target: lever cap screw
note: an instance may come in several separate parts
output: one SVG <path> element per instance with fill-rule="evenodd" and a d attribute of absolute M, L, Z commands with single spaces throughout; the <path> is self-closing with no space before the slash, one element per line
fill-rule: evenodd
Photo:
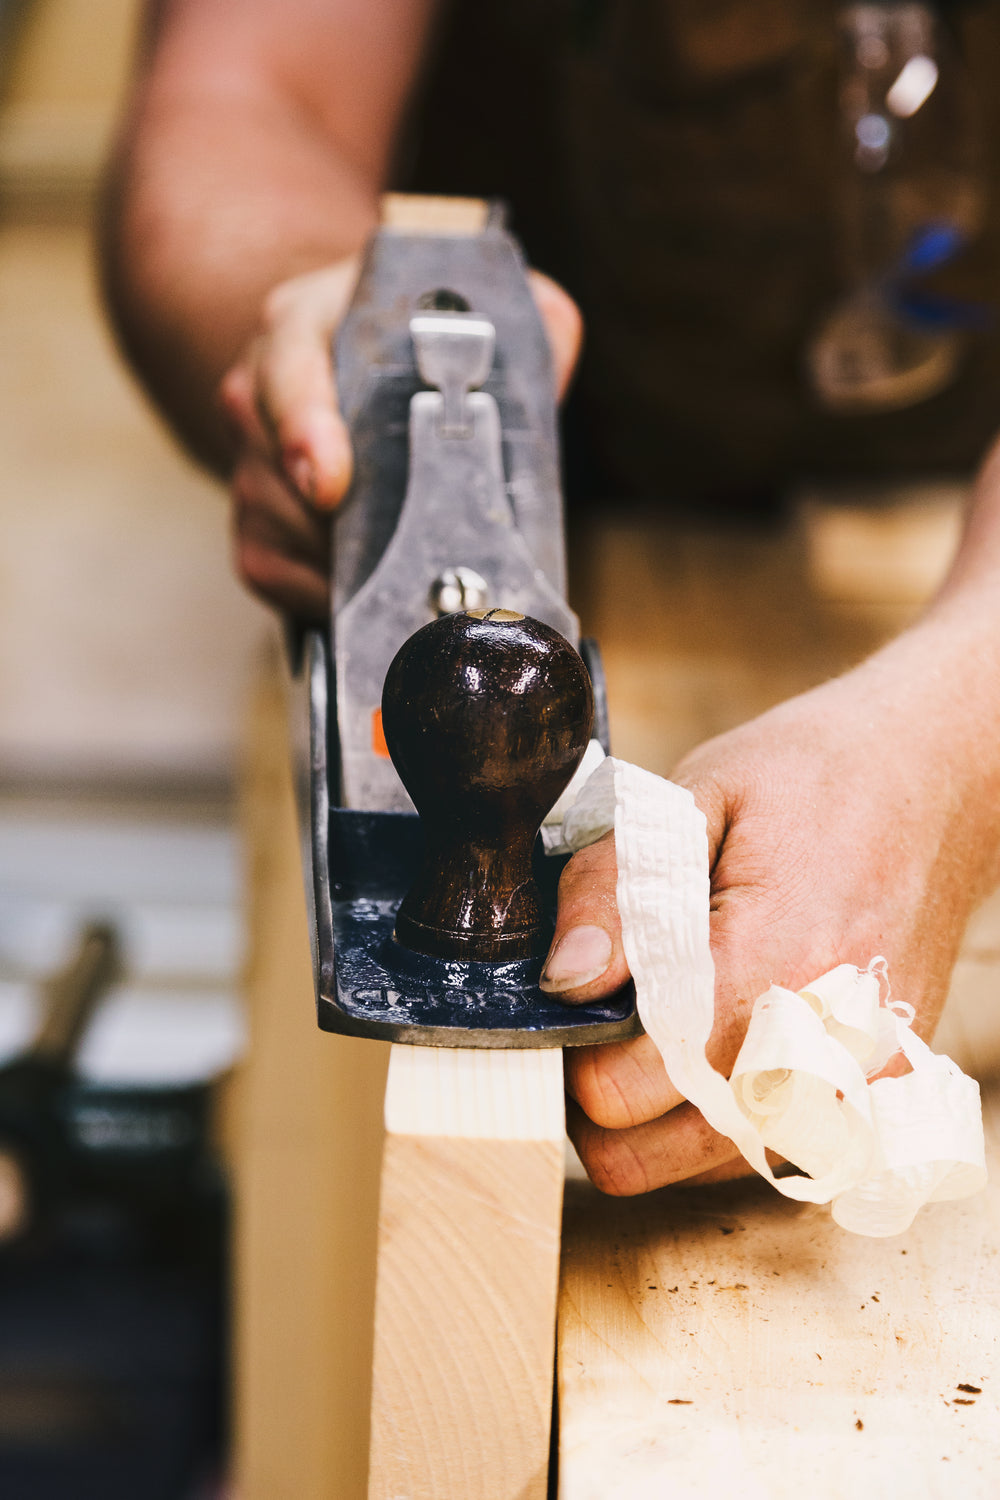
<path fill-rule="evenodd" d="M 438 617 L 478 609 L 485 609 L 488 600 L 489 588 L 485 579 L 472 568 L 463 566 L 444 569 L 431 586 L 430 602 Z"/>

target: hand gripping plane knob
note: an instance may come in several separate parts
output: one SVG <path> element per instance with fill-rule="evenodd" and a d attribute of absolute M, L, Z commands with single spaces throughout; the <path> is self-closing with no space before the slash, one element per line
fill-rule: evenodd
<path fill-rule="evenodd" d="M 388 670 L 382 700 L 382 724 L 391 759 L 421 817 L 425 836 L 425 863 L 396 915 L 396 939 L 408 949 L 446 959 L 503 962 L 541 956 L 551 936 L 532 871 L 532 851 L 539 826 L 580 764 L 592 731 L 593 701 L 589 675 L 580 656 L 558 631 L 513 611 L 494 609 L 447 615 L 418 630 L 401 648 Z"/>

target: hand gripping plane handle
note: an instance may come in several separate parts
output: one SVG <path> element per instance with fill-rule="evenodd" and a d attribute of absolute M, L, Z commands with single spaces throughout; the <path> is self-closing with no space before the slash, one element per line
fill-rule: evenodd
<path fill-rule="evenodd" d="M 566 577 L 553 370 L 547 339 L 519 247 L 493 214 L 479 234 L 405 235 L 383 228 L 366 254 L 359 284 L 336 341 L 337 386 L 355 457 L 351 488 L 333 521 L 331 637 L 341 805 L 381 811 L 410 811 L 410 802 L 382 746 L 375 716 L 386 672 L 400 644 L 435 616 L 458 609 L 503 607 L 543 621 L 576 645 L 580 626 L 565 597 Z"/>
<path fill-rule="evenodd" d="M 305 815 L 308 895 L 319 1023 L 324 1030 L 406 1043 L 447 1047 L 559 1047 L 620 1040 L 640 1030 L 631 990 L 571 1008 L 538 986 L 563 857 L 541 858 L 535 831 L 574 770 L 589 735 L 591 693 L 576 647 L 580 625 L 567 602 L 552 358 L 520 249 L 493 210 L 479 230 L 411 232 L 389 222 L 372 240 L 335 348 L 338 391 L 354 454 L 353 484 L 334 520 L 331 630 L 307 632 L 302 658 L 309 729 L 298 738 L 298 786 Z M 584 641 L 580 648 L 594 680 L 598 738 L 607 743 L 598 659 Z M 382 685 L 397 654 L 383 706 Z"/>
<path fill-rule="evenodd" d="M 390 756 L 422 819 L 426 851 L 420 872 L 401 904 L 394 924 L 396 941 L 412 951 L 446 959 L 503 962 L 539 957 L 547 951 L 551 933 L 532 870 L 532 853 L 539 826 L 572 777 L 586 750 L 593 724 L 593 697 L 589 675 L 579 653 L 555 630 L 518 612 L 498 608 L 445 616 L 417 631 L 400 649 L 389 668 L 382 698 L 382 721 Z"/>

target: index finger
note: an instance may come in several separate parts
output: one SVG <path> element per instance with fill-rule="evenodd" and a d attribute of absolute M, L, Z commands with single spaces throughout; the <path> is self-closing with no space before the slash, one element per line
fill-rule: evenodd
<path fill-rule="evenodd" d="M 340 412 L 331 352 L 332 338 L 346 310 L 358 271 L 354 260 L 297 279 L 274 290 L 265 308 L 266 332 L 258 347 L 254 396 L 263 422 L 271 436 L 274 458 L 300 493 L 321 508 L 331 508 L 341 501 L 351 480 L 352 460 L 349 434 Z"/>

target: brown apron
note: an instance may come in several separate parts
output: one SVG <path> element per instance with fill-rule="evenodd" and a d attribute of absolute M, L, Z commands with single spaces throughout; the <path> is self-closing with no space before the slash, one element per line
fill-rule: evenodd
<path fill-rule="evenodd" d="M 573 470 L 599 492 L 669 499 L 699 496 L 742 500 L 807 476 L 961 472 L 973 464 L 1000 424 L 1000 332 L 976 337 L 960 376 L 946 391 L 908 410 L 847 417 L 824 412 L 803 375 L 805 343 L 841 290 L 834 181 L 838 149 L 835 6 L 832 0 L 455 0 L 443 17 L 424 85 L 402 136 L 397 181 L 408 188 L 505 197 L 532 261 L 567 285 L 584 310 L 588 339 L 568 425 L 587 461 Z M 971 85 L 982 100 L 981 129 L 987 148 L 1000 130 L 1000 6 L 960 11 Z M 1000 192 L 991 188 L 986 226 L 948 288 L 1000 305 Z"/>

